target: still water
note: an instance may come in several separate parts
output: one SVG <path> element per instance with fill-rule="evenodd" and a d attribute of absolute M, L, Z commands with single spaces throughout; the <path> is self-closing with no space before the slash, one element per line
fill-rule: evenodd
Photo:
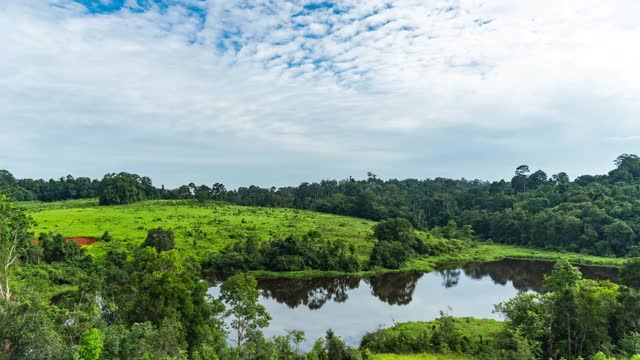
<path fill-rule="evenodd" d="M 261 293 L 260 300 L 272 317 L 269 328 L 263 330 L 266 337 L 285 334 L 287 330 L 297 329 L 304 330 L 308 340 L 300 349 L 308 350 L 317 337 L 322 337 L 328 329 L 333 329 L 348 345 L 357 346 L 364 334 L 380 327 L 392 326 L 394 322 L 433 320 L 438 317 L 440 311 L 446 311 L 454 316 L 501 319 L 498 314 L 493 313 L 494 304 L 505 301 L 522 292 L 541 290 L 544 275 L 551 273 L 552 262 L 517 260 L 508 259 L 494 262 L 447 264 L 430 273 L 410 272 L 393 273 L 366 277 L 330 277 L 303 279 L 262 279 L 257 283 Z M 617 269 L 602 267 L 581 267 L 584 278 L 617 281 Z M 217 284 L 210 289 L 210 294 L 217 296 L 219 292 Z"/>

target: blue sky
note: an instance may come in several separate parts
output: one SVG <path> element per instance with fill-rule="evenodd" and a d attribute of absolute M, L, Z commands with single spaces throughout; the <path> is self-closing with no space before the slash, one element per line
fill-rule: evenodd
<path fill-rule="evenodd" d="M 191 181 L 209 184 L 220 180 L 232 187 L 252 184 L 281 186 L 327 178 L 364 177 L 369 170 L 384 178 L 460 177 L 490 179 L 509 178 L 518 164 L 553 173 L 566 170 L 570 175 L 607 172 L 618 153 L 640 153 L 640 20 L 640 2 L 633 0 L 512 1 L 508 0 L 345 0 L 327 1 L 231 0 L 4 0 L 0 5 L 0 166 L 20 177 L 57 177 L 69 174 L 99 177 L 108 172 L 125 170 L 151 176 L 157 184 L 172 186 Z"/>

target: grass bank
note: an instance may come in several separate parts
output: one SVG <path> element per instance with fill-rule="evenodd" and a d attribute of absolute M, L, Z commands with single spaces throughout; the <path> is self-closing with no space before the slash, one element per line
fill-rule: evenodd
<path fill-rule="evenodd" d="M 453 326 L 453 330 L 448 327 L 446 331 L 449 340 L 445 340 L 443 336 L 437 334 L 444 320 L 440 319 L 426 322 L 414 322 L 398 323 L 392 327 L 381 329 L 364 336 L 360 346 L 374 353 L 383 354 L 378 358 L 401 359 L 441 359 L 471 359 L 468 354 L 477 354 L 480 349 L 488 345 L 504 325 L 502 322 L 490 319 L 480 319 L 468 317 L 462 318 L 448 318 L 447 323 Z M 443 347 L 449 350 L 442 351 Z M 443 346 L 444 341 L 448 342 Z"/>

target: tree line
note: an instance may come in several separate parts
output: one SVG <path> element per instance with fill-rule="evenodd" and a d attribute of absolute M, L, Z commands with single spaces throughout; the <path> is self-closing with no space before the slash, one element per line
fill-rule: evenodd
<path fill-rule="evenodd" d="M 303 183 L 296 187 L 266 188 L 252 186 L 229 190 L 222 184 L 216 183 L 210 186 L 191 183 L 174 189 L 156 188 L 148 177 L 125 173 L 108 174 L 101 180 L 68 177 L 50 181 L 23 179 L 17 180 L 7 171 L 0 172 L 0 191 L 17 200 L 32 200 L 51 201 L 87 197 L 98 197 L 103 205 L 125 204 L 149 199 L 195 199 L 199 201 L 216 200 L 242 205 L 295 208 L 376 220 L 392 218 L 404 218 L 419 230 L 446 229 L 452 221 L 460 227 L 468 226 L 478 238 L 503 243 L 616 257 L 640 256 L 640 158 L 632 154 L 623 154 L 614 161 L 615 168 L 605 175 L 581 175 L 572 180 L 563 172 L 549 176 L 542 170 L 531 171 L 527 165 L 518 166 L 509 181 L 456 180 L 443 178 L 428 179 L 382 180 L 370 172 L 366 179 L 325 180 L 315 183 Z"/>

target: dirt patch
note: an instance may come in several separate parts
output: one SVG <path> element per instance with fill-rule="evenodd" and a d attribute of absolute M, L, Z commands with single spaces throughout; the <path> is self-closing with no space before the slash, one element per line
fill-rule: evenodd
<path fill-rule="evenodd" d="M 65 237 L 66 241 L 69 242 L 73 241 L 77 243 L 78 245 L 87 246 L 92 244 L 98 241 L 98 239 L 94 237 Z M 31 243 L 35 246 L 39 245 L 39 240 L 37 239 L 33 239 Z"/>
<path fill-rule="evenodd" d="M 98 241 L 98 239 L 94 237 L 68 237 L 66 238 L 67 242 L 75 241 L 77 244 L 82 245 L 90 245 Z"/>

